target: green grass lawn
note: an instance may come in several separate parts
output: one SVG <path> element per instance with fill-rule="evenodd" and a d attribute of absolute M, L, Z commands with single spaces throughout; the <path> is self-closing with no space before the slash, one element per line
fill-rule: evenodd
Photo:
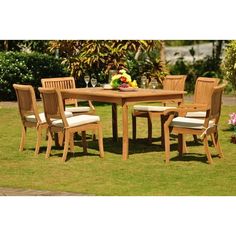
<path fill-rule="evenodd" d="M 34 149 L 36 138 L 36 133 L 34 129 L 29 129 L 26 141 L 25 151 L 21 153 L 18 150 L 20 139 L 21 127 L 20 118 L 16 107 L 0 108 L 0 187 L 7 187 L 59 191 L 65 191 L 96 195 L 109 195 L 118 196 L 122 195 L 131 196 L 184 196 L 215 195 L 219 196 L 236 195 L 236 144 L 230 144 L 230 137 L 232 133 L 229 129 L 228 124 L 228 114 L 236 110 L 236 106 L 223 106 L 219 130 L 221 143 L 225 159 L 219 159 L 216 155 L 215 149 L 211 146 L 210 150 L 213 155 L 214 164 L 210 165 L 206 164 L 206 158 L 202 144 L 194 145 L 191 136 L 187 137 L 187 143 L 190 153 L 179 160 L 177 150 L 177 141 L 173 136 L 171 158 L 169 165 L 164 163 L 164 151 L 161 147 L 159 138 L 160 134 L 160 124 L 159 120 L 155 120 L 153 133 L 154 141 L 152 145 L 148 145 L 146 141 L 147 131 L 146 119 L 138 119 L 137 123 L 138 129 L 137 135 L 138 139 L 135 143 L 130 142 L 130 153 L 129 158 L 126 162 L 121 159 L 121 138 L 117 143 L 113 143 L 111 138 L 112 134 L 111 129 L 111 105 L 97 104 L 97 114 L 101 116 L 103 126 L 105 157 L 104 159 L 99 159 L 98 146 L 96 141 L 92 141 L 88 133 L 88 155 L 83 155 L 80 141 L 76 139 L 75 156 L 68 154 L 69 159 L 65 164 L 61 160 L 63 150 L 54 148 L 52 151 L 52 155 L 49 159 L 45 159 L 46 141 L 43 140 L 41 151 L 38 157 L 34 157 Z M 118 106 L 119 122 L 121 118 L 121 108 Z M 129 129 L 131 138 L 131 118 L 130 120 Z M 119 138 L 122 134 L 119 130 Z"/>

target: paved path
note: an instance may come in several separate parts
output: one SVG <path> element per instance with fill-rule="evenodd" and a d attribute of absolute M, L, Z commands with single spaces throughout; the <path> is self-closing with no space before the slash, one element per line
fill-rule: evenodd
<path fill-rule="evenodd" d="M 12 188 L 8 188 L 0 187 L 0 196 L 91 196 L 93 195 L 88 195 L 78 193 L 64 192 L 58 192 L 48 191 L 40 190 L 24 189 Z"/>

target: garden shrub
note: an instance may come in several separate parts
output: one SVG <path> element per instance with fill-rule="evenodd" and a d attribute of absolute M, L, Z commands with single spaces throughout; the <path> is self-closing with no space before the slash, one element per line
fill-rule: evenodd
<path fill-rule="evenodd" d="M 195 84 L 197 78 L 200 77 L 216 77 L 221 79 L 222 77 L 222 73 L 220 67 L 220 61 L 215 58 L 208 56 L 201 60 L 194 60 L 194 56 L 192 62 L 183 61 L 185 60 L 181 57 L 172 65 L 168 65 L 169 67 L 170 74 L 176 74 L 174 75 L 182 74 L 187 75 L 186 86 L 186 90 L 191 93 L 194 92 Z"/>
<path fill-rule="evenodd" d="M 223 69 L 224 77 L 228 82 L 229 80 L 229 85 L 231 85 L 227 87 L 229 88 L 229 87 L 233 90 L 236 91 L 236 41 L 234 40 L 227 45 L 225 52 L 225 57 L 223 63 Z"/>
<path fill-rule="evenodd" d="M 31 53 L 19 52 L 1 52 L 0 55 L 0 100 L 15 100 L 16 98 L 15 92 L 11 84 L 17 83 L 22 84 L 29 84 L 36 88 L 41 87 L 41 78 L 46 77 L 53 77 L 68 76 L 69 74 L 68 69 L 67 71 L 66 66 L 61 64 L 61 60 L 49 55 L 35 52 Z M 36 91 L 36 95 L 38 98 L 38 90 L 34 90 Z"/>

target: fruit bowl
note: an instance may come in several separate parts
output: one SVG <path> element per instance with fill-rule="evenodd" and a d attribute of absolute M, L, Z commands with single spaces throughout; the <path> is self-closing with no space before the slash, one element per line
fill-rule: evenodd
<path fill-rule="evenodd" d="M 119 90 L 125 92 L 137 91 L 137 89 L 132 87 L 119 87 Z"/>

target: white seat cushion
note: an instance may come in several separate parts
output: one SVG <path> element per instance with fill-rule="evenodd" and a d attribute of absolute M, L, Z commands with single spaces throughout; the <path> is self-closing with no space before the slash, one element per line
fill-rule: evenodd
<path fill-rule="evenodd" d="M 77 113 L 84 112 L 89 112 L 90 111 L 90 107 L 85 107 L 87 106 L 82 107 L 78 106 L 79 107 L 66 107 L 66 109 L 64 110 L 69 111 L 73 113 L 74 111 L 74 113 L 79 112 Z"/>
<path fill-rule="evenodd" d="M 198 119 L 182 117 L 177 117 L 173 119 L 170 125 L 171 126 L 180 127 L 196 129 L 200 129 L 204 128 L 203 123 L 204 125 L 204 120 L 202 119 Z M 215 121 L 210 121 L 209 123 L 209 127 L 213 127 L 215 123 L 213 122 Z"/>
<path fill-rule="evenodd" d="M 96 122 L 100 121 L 100 117 L 99 116 L 89 115 L 77 115 L 79 116 L 75 116 L 67 118 L 67 120 L 69 127 L 81 126 L 82 125 Z M 59 119 L 54 121 L 53 120 L 52 125 L 59 127 L 64 127 L 63 122 L 61 119 Z"/>
<path fill-rule="evenodd" d="M 133 106 L 134 110 L 143 111 L 148 111 L 146 112 L 151 111 L 162 112 L 168 109 L 176 109 L 176 107 L 159 106 L 151 106 L 139 105 L 135 105 Z"/>
<path fill-rule="evenodd" d="M 36 120 L 35 115 L 29 115 L 25 117 L 27 121 L 32 122 L 36 122 Z M 39 113 L 39 116 L 43 124 L 44 123 L 46 122 L 45 114 L 43 113 Z M 65 116 L 68 117 L 72 117 L 73 115 L 73 113 L 68 111 L 65 111 Z"/>
<path fill-rule="evenodd" d="M 37 122 L 36 119 L 35 115 L 29 115 L 25 117 L 27 121 L 32 122 Z M 45 114 L 43 113 L 39 113 L 39 116 L 43 124 L 44 123 L 46 122 Z"/>
<path fill-rule="evenodd" d="M 187 112 L 186 117 L 192 118 L 190 117 L 195 118 L 205 118 L 206 116 L 206 112 L 203 112 L 200 111 L 196 112 Z"/>

